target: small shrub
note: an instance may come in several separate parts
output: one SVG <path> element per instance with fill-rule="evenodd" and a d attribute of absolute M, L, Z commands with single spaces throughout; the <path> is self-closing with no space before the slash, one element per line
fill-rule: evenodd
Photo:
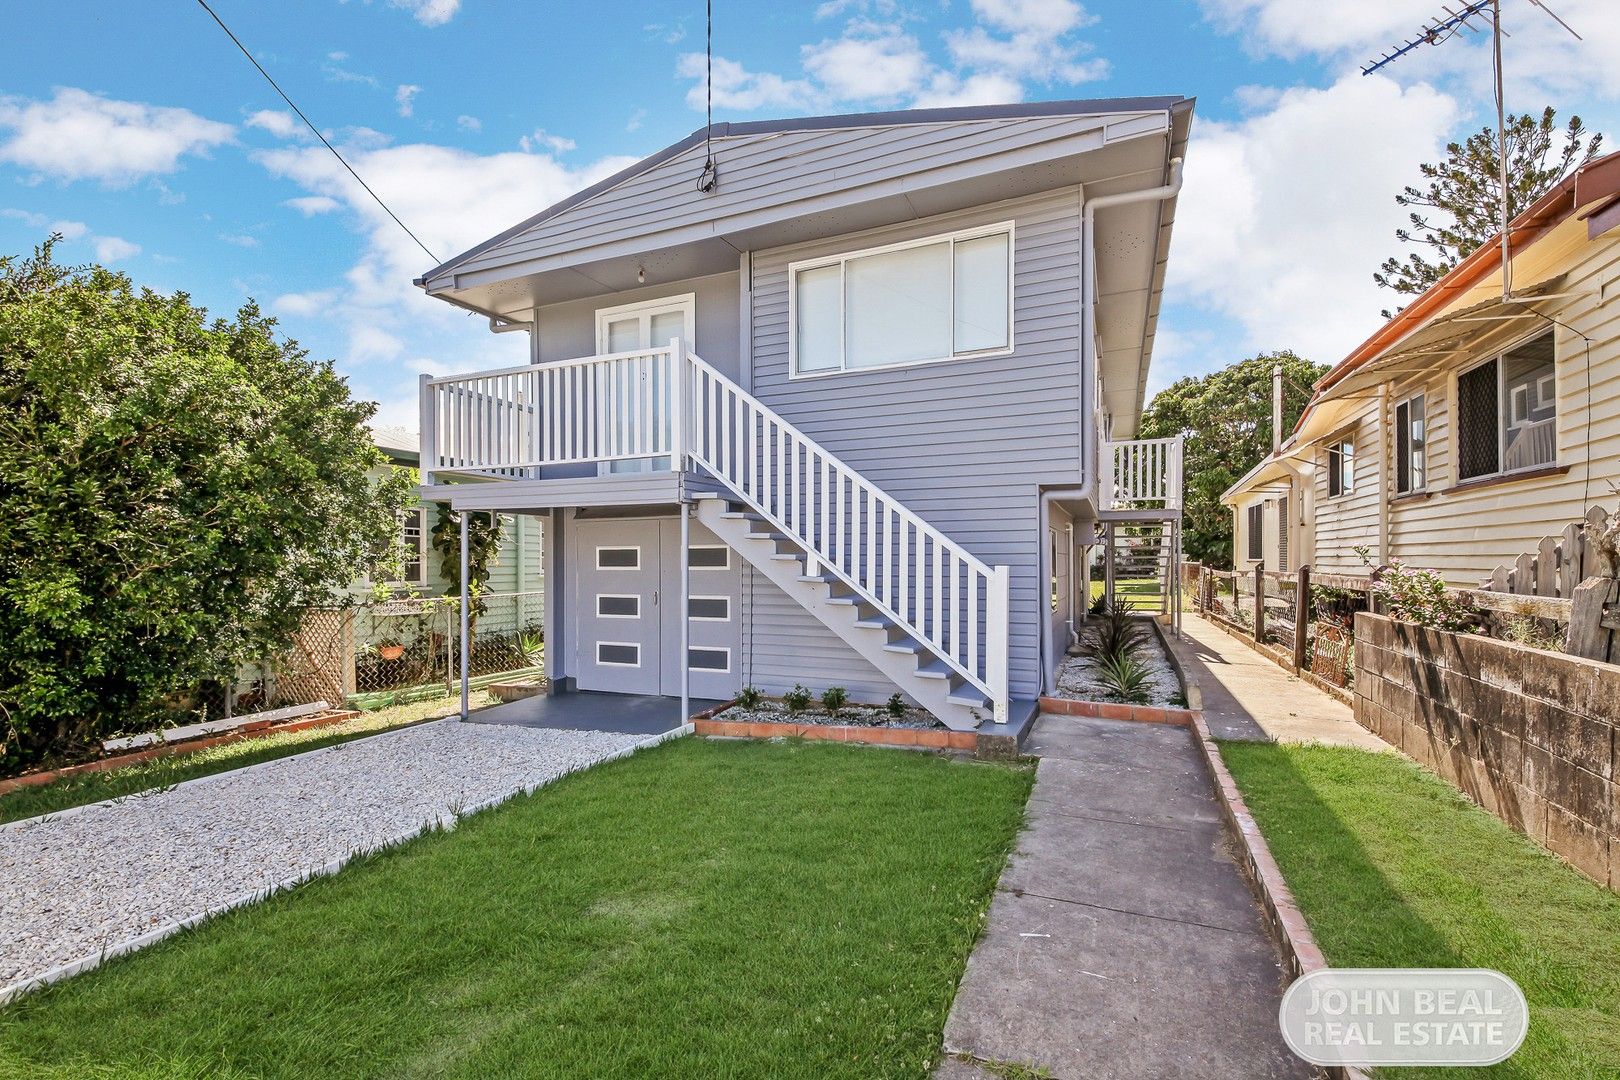
<path fill-rule="evenodd" d="M 1099 665 L 1099 674 L 1107 687 L 1125 701 L 1146 702 L 1145 688 L 1150 672 L 1146 665 L 1132 655 L 1126 655 L 1104 658 Z"/>
<path fill-rule="evenodd" d="M 820 696 L 820 701 L 826 712 L 835 717 L 837 716 L 847 703 L 848 697 L 846 688 L 835 686 L 826 689 Z"/>
<path fill-rule="evenodd" d="M 1532 616 L 1517 614 L 1505 614 L 1503 618 L 1502 639 L 1545 651 L 1560 652 L 1564 650 L 1565 640 L 1555 627 L 1550 630 L 1545 621 Z"/>
<path fill-rule="evenodd" d="M 887 714 L 891 719 L 900 720 L 905 718 L 907 711 L 907 706 L 901 693 L 895 693 L 890 696 L 884 707 Z"/>
<path fill-rule="evenodd" d="M 783 694 L 782 700 L 790 714 L 797 714 L 808 707 L 812 699 L 812 693 L 802 685 L 796 684 L 793 689 Z"/>
<path fill-rule="evenodd" d="M 1143 628 L 1134 619 L 1134 609 L 1129 602 L 1121 602 L 1108 606 L 1103 621 L 1097 626 L 1096 637 L 1097 641 L 1096 654 L 1101 661 L 1115 660 L 1134 655 L 1144 644 Z"/>
<path fill-rule="evenodd" d="M 757 687 L 747 686 L 736 692 L 735 699 L 737 705 L 747 709 L 757 708 L 763 701 L 764 695 Z"/>
<path fill-rule="evenodd" d="M 1087 610 L 1088 615 L 1093 616 L 1099 616 L 1105 613 L 1109 606 L 1106 594 L 1100 592 L 1089 604 Z"/>
<path fill-rule="evenodd" d="M 544 639 L 543 632 L 526 632 L 520 635 L 518 642 L 518 649 L 524 661 L 526 666 L 537 666 L 543 661 Z"/>
<path fill-rule="evenodd" d="M 1448 592 L 1445 582 L 1437 573 L 1427 570 L 1413 570 L 1396 561 L 1390 564 L 1373 585 L 1373 593 L 1383 601 L 1390 618 L 1444 631 L 1469 632 L 1475 627 L 1475 618 L 1469 606 Z"/>

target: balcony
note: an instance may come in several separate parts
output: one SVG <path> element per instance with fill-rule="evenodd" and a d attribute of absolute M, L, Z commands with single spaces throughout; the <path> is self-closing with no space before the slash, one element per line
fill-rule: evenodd
<path fill-rule="evenodd" d="M 1106 470 L 1101 509 L 1105 512 L 1128 513 L 1141 517 L 1179 518 L 1183 505 L 1183 467 L 1184 435 L 1170 438 L 1141 440 L 1104 440 L 1102 459 Z"/>

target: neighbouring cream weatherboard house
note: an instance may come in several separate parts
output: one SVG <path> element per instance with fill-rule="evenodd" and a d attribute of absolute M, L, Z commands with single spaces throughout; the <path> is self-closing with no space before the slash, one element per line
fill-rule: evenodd
<path fill-rule="evenodd" d="M 1392 562 L 1436 570 L 1454 585 L 1471 588 L 1585 516 L 1593 505 L 1613 506 L 1620 474 L 1620 254 L 1620 154 L 1610 154 L 1566 178 L 1510 223 L 1509 296 L 1504 300 L 1500 238 L 1478 249 L 1382 327 L 1325 375 L 1290 437 L 1222 495 L 1235 514 L 1234 567 L 1291 571 L 1304 563 L 1321 572 L 1364 573 L 1361 545 L 1374 565 Z"/>

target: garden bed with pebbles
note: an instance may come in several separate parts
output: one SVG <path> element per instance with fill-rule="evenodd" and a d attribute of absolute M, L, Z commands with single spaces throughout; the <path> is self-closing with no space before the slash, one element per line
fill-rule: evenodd
<path fill-rule="evenodd" d="M 1142 698 L 1134 700 L 1126 699 L 1110 688 L 1103 678 L 1096 658 L 1088 653 L 1066 656 L 1058 669 L 1056 697 L 1076 700 L 1129 703 L 1157 706 L 1185 706 L 1186 700 L 1177 674 L 1157 634 L 1147 627 L 1134 657 L 1149 671 Z"/>
<path fill-rule="evenodd" d="M 943 726 L 926 710 L 909 706 L 900 718 L 892 717 L 884 707 L 852 703 L 845 705 L 834 715 L 817 702 L 798 712 L 792 712 L 778 699 L 766 699 L 752 707 L 734 705 L 715 715 L 713 719 L 730 722 L 785 723 L 884 728 L 927 729 Z"/>
<path fill-rule="evenodd" d="M 292 880 L 325 870 L 354 853 L 403 840 L 430 826 L 453 824 L 456 816 L 628 750 L 646 737 L 619 733 L 544 730 L 447 720 L 379 735 L 153 791 L 0 827 L 0 989 L 120 948 L 160 929 L 231 906 Z"/>

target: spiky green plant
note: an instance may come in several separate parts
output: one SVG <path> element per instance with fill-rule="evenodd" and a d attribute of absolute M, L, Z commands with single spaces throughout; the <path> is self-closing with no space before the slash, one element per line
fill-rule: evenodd
<path fill-rule="evenodd" d="M 1145 688 L 1151 673 L 1147 666 L 1133 655 L 1127 655 L 1105 658 L 1099 663 L 1099 673 L 1106 686 L 1123 700 L 1141 703 L 1147 700 Z"/>
<path fill-rule="evenodd" d="M 1127 601 L 1116 601 L 1108 606 L 1101 621 L 1096 628 L 1096 654 L 1100 661 L 1114 660 L 1134 655 L 1146 642 L 1142 625 L 1136 620 L 1133 606 Z"/>

